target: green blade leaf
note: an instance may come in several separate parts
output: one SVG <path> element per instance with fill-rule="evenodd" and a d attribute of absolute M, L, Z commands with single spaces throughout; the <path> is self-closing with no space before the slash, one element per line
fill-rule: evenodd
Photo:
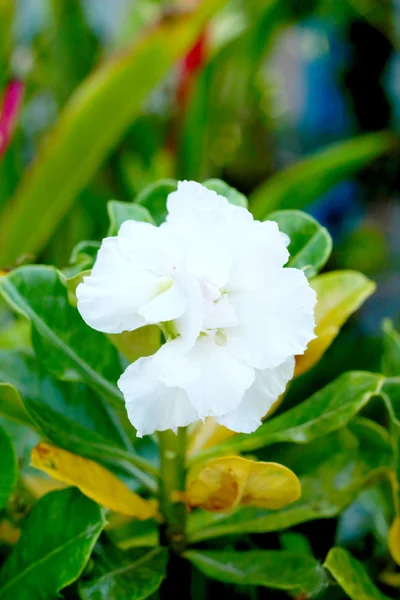
<path fill-rule="evenodd" d="M 6 561 L 0 573 L 0 600 L 46 600 L 57 597 L 57 592 L 77 579 L 83 571 L 95 543 L 105 523 L 102 511 L 98 505 L 84 496 L 74 488 L 68 489 L 47 494 L 35 505 L 18 543 Z"/>
<path fill-rule="evenodd" d="M 147 598 L 158 589 L 166 575 L 166 570 L 168 553 L 165 548 L 156 548 L 152 549 L 144 548 L 123 552 L 115 548 L 97 547 L 93 556 L 94 565 L 88 581 L 82 580 L 79 588 L 81 599 L 86 600 L 108 600 L 112 598 L 116 600 L 141 600 Z"/>
<path fill-rule="evenodd" d="M 6 383 L 0 383 L 0 413 L 4 416 L 23 425 L 29 426 L 33 426 L 33 423 L 28 413 L 25 408 L 20 394 L 16 388 L 12 384 Z M 3 354 L 4 351 L 0 351 L 0 355 Z"/>
<path fill-rule="evenodd" d="M 310 597 L 320 592 L 327 584 L 327 579 L 324 571 L 319 562 L 312 557 L 285 551 L 279 551 L 257 550 L 244 552 L 230 551 L 199 551 L 194 550 L 184 553 L 186 558 L 208 577 L 227 583 L 242 585 L 252 585 L 284 590 L 296 597 L 302 595 Z"/>
<path fill-rule="evenodd" d="M 273 448 L 268 454 L 268 459 L 282 464 L 292 469 L 300 479 L 302 495 L 298 501 L 277 511 L 244 507 L 233 513 L 218 514 L 202 512 L 192 513 L 188 523 L 188 535 L 191 543 L 225 535 L 277 531 L 308 521 L 336 516 L 356 498 L 359 492 L 378 477 L 385 475 L 394 468 L 394 454 L 386 430 L 366 419 L 357 418 L 347 428 L 333 433 L 304 446 L 291 444 L 279 445 L 274 453 Z"/>
<path fill-rule="evenodd" d="M 216 447 L 209 448 L 194 458 L 196 459 L 215 454 L 226 454 L 240 452 L 249 452 L 268 445 L 279 442 L 293 442 L 299 444 L 304 444 L 345 426 L 368 402 L 372 396 L 379 394 L 385 378 L 377 374 L 365 372 L 347 372 L 314 394 L 307 400 L 277 417 L 269 419 L 254 433 L 247 435 L 241 434 L 227 440 Z"/>
<path fill-rule="evenodd" d="M 122 397 L 116 385 L 121 369 L 117 353 L 113 347 L 102 334 L 91 329 L 84 323 L 77 310 L 69 305 L 66 291 L 55 268 L 44 266 L 24 266 L 13 271 L 0 279 L 0 291 L 11 307 L 31 321 L 32 327 L 32 339 L 37 357 L 44 366 L 59 379 L 66 381 L 83 381 L 107 396 L 117 406 L 122 406 Z"/>
<path fill-rule="evenodd" d="M 5 507 L 14 488 L 16 482 L 18 470 L 17 469 L 17 460 L 12 443 L 9 437 L 3 427 L 0 427 L 0 454 L 1 458 L 0 481 L 0 509 Z"/>
<path fill-rule="evenodd" d="M 151 224 L 155 224 L 148 210 L 143 206 L 137 204 L 112 200 L 108 202 L 107 207 L 110 220 L 110 224 L 107 236 L 116 236 L 122 223 L 127 220 L 132 220 L 151 223 Z"/>
<path fill-rule="evenodd" d="M 385 319 L 383 323 L 384 339 L 384 351 L 382 359 L 382 372 L 386 375 L 390 377 L 400 376 L 400 334 L 394 329 L 392 321 Z"/>
<path fill-rule="evenodd" d="M 374 133 L 365 135 L 346 141 L 337 143 L 325 149 L 319 153 L 301 160 L 277 173 L 254 191 L 249 199 L 250 208 L 256 218 L 263 220 L 271 211 L 281 209 L 299 209 L 309 204 L 334 185 L 355 173 L 371 161 L 394 146 L 395 138 L 387 133 Z"/>
<path fill-rule="evenodd" d="M 247 199 L 244 195 L 234 188 L 230 186 L 223 181 L 219 179 L 209 179 L 205 181 L 204 180 L 203 185 L 209 189 L 214 191 L 218 194 L 227 198 L 230 203 L 242 207 L 247 208 L 248 204 Z"/>
<path fill-rule="evenodd" d="M 370 578 L 362 564 L 352 556 L 349 552 L 342 548 L 337 547 L 331 549 L 325 561 L 324 566 L 332 575 L 351 600 L 391 600 L 379 591 Z"/>
<path fill-rule="evenodd" d="M 288 210 L 284 211 L 278 211 L 268 215 L 268 220 L 275 221 L 278 225 L 280 230 L 287 234 L 291 240 L 288 248 L 290 256 L 287 266 L 304 270 L 305 273 L 308 278 L 315 276 L 318 272 L 325 264 L 329 257 L 332 249 L 332 241 L 327 229 L 323 227 L 314 219 L 305 213 L 295 210 Z"/>
<path fill-rule="evenodd" d="M 121 432 L 121 428 L 111 408 L 89 387 L 79 383 L 63 383 L 54 381 L 38 369 L 38 363 L 31 356 L 21 352 L 0 350 L 0 379 L 7 377 L 11 378 L 28 419 L 28 423 L 34 426 L 50 441 L 56 445 L 69 451 L 100 462 L 109 468 L 117 467 L 130 477 L 134 477 L 151 489 L 157 488 L 154 476 L 158 474 L 156 468 L 139 456 L 131 449 L 127 451 L 124 436 Z M 7 408 L 0 404 L 0 411 L 7 416 Z"/>
<path fill-rule="evenodd" d="M 151 30 L 127 51 L 102 65 L 78 87 L 65 108 L 42 152 L 22 182 L 14 200 L 2 216 L 0 261 L 7 266 L 24 253 L 36 253 L 42 249 L 61 220 L 67 213 L 78 194 L 92 177 L 128 127 L 137 116 L 149 92 L 158 84 L 175 62 L 190 49 L 207 22 L 228 0 L 204 0 L 193 12 L 165 20 Z"/>

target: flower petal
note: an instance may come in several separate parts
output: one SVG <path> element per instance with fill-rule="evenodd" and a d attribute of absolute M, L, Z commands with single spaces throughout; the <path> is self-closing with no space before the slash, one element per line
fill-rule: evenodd
<path fill-rule="evenodd" d="M 87 324 L 97 330 L 107 333 L 120 333 L 125 330 L 132 331 L 146 324 L 145 318 L 137 314 L 139 307 L 148 302 L 157 295 L 165 284 L 165 278 L 148 271 L 141 270 L 133 266 L 121 252 L 117 238 L 107 238 L 103 241 L 97 256 L 91 275 L 84 278 L 84 282 L 78 285 L 76 292 L 79 312 Z"/>
<path fill-rule="evenodd" d="M 158 431 L 164 431 L 168 429 L 176 430 L 176 428 L 185 426 L 197 420 L 197 413 L 190 403 L 184 390 L 173 387 L 168 387 L 160 380 L 158 372 L 154 365 L 154 357 L 141 358 L 127 368 L 118 381 L 118 385 L 125 399 L 128 416 L 132 424 L 136 428 L 138 437 Z"/>
<path fill-rule="evenodd" d="M 309 285 L 304 273 L 300 270 L 288 268 L 278 270 L 271 279 L 268 287 L 256 294 L 249 292 L 230 294 L 230 300 L 236 311 L 241 325 L 228 330 L 228 348 L 237 358 L 258 369 L 274 368 L 279 365 L 290 356 L 302 354 L 310 341 L 314 338 L 314 308 L 316 301 L 316 295 Z"/>
<path fill-rule="evenodd" d="M 224 415 L 214 418 L 218 423 L 233 431 L 240 433 L 250 433 L 256 430 L 261 424 L 261 420 L 268 412 L 271 407 L 277 399 L 284 391 L 288 382 L 293 376 L 295 361 L 294 357 L 290 357 L 283 363 L 277 367 L 255 372 L 255 381 L 245 394 L 241 402 L 237 408 Z"/>

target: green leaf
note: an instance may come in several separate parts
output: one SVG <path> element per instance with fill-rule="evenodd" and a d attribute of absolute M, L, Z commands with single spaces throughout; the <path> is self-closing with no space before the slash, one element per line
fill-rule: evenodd
<path fill-rule="evenodd" d="M 0 454 L 1 458 L 0 481 L 0 510 L 6 505 L 15 485 L 17 476 L 17 460 L 12 443 L 9 437 L 3 427 L 0 427 Z"/>
<path fill-rule="evenodd" d="M 248 452 L 279 442 L 293 442 L 299 444 L 304 444 L 345 426 L 368 402 L 372 396 L 379 394 L 384 380 L 383 376 L 371 372 L 347 372 L 314 394 L 310 398 L 293 408 L 276 417 L 269 419 L 254 433 L 247 435 L 242 434 L 230 438 L 218 446 L 207 449 L 194 458 L 217 454 L 226 454 L 240 452 Z"/>
<path fill-rule="evenodd" d="M 102 511 L 97 504 L 87 498 L 74 488 L 70 488 L 60 491 L 52 492 L 43 497 L 34 507 L 18 543 L 6 561 L 0 573 L 0 600 L 46 600 L 57 597 L 57 592 L 77 579 L 82 572 L 88 560 L 94 545 L 105 523 Z"/>
<path fill-rule="evenodd" d="M 277 511 L 243 507 L 233 513 L 217 514 L 199 512 L 191 514 L 188 524 L 188 535 L 191 543 L 225 535 L 277 531 L 308 521 L 336 516 L 356 498 L 359 492 L 378 477 L 385 475 L 394 468 L 394 454 L 386 430 L 369 420 L 357 418 L 347 428 L 333 433 L 304 446 L 290 444 L 278 445 L 274 454 L 273 447 L 268 453 L 269 460 L 281 463 L 295 472 L 301 482 L 302 496 L 298 501 Z"/>
<path fill-rule="evenodd" d="M 88 581 L 82 580 L 79 588 L 81 599 L 86 600 L 141 600 L 147 598 L 158 589 L 166 575 L 168 553 L 165 548 L 157 548 L 151 549 L 145 548 L 122 552 L 116 548 L 99 546 L 95 550 L 93 556 L 94 565 Z"/>
<path fill-rule="evenodd" d="M 331 254 L 332 246 L 332 241 L 327 229 L 321 226 L 315 219 L 303 212 L 295 210 L 288 210 L 284 211 L 278 211 L 268 215 L 268 220 L 275 221 L 278 225 L 280 230 L 287 234 L 291 240 L 288 248 L 290 256 L 287 266 L 304 270 L 305 273 L 308 278 L 315 276 L 318 272 L 325 264 Z"/>
<path fill-rule="evenodd" d="M 382 359 L 382 372 L 388 376 L 400 376 L 400 334 L 394 329 L 392 321 L 386 318 L 383 322 L 384 339 L 383 337 L 384 345 L 384 351 Z"/>
<path fill-rule="evenodd" d="M 159 225 L 164 222 L 167 215 L 167 198 L 169 194 L 177 189 L 177 181 L 173 179 L 162 179 L 144 188 L 136 198 L 135 203 L 147 209 L 155 223 Z"/>
<path fill-rule="evenodd" d="M 4 416 L 18 423 L 28 426 L 32 426 L 33 424 L 29 415 L 25 408 L 21 397 L 17 389 L 12 384 L 0 382 L 0 413 Z M 0 357 L 2 355 L 4 351 L 0 351 Z"/>
<path fill-rule="evenodd" d="M 9 378 L 14 386 L 30 424 L 35 426 L 46 438 L 58 446 L 72 452 L 101 462 L 109 468 L 118 467 L 130 478 L 135 477 L 153 490 L 156 486 L 155 478 L 147 473 L 149 472 L 156 476 L 157 472 L 153 466 L 136 454 L 131 447 L 128 452 L 125 437 L 111 407 L 87 386 L 79 383 L 66 383 L 56 382 L 38 369 L 38 363 L 29 354 L 2 350 L 0 354 L 0 379 Z M 4 406 L 0 405 L 0 412 L 7 415 Z"/>
<path fill-rule="evenodd" d="M 156 27 L 152 28 L 130 48 L 97 69 L 78 87 L 63 111 L 40 155 L 22 182 L 12 203 L 2 217 L 0 263 L 8 265 L 25 253 L 38 253 L 44 246 L 81 191 L 90 180 L 131 123 L 137 117 L 148 94 L 163 78 L 178 59 L 190 49 L 207 21 L 226 4 L 228 0 L 205 0 L 191 13 L 165 19 Z"/>
<path fill-rule="evenodd" d="M 285 551 L 254 550 L 245 552 L 231 551 L 199 551 L 193 550 L 185 553 L 186 558 L 208 577 L 227 583 L 242 585 L 252 585 L 284 590 L 297 597 L 302 595 L 309 597 L 319 593 L 327 584 L 327 578 L 323 569 L 319 562 L 312 557 Z"/>
<path fill-rule="evenodd" d="M 203 185 L 209 189 L 214 191 L 218 194 L 227 198 L 230 203 L 242 207 L 247 208 L 248 204 L 247 199 L 244 195 L 234 188 L 230 186 L 223 181 L 218 179 L 209 179 L 205 181 L 204 180 Z"/>
<path fill-rule="evenodd" d="M 75 308 L 70 306 L 65 289 L 55 268 L 46 266 L 25 266 L 16 269 L 0 279 L 0 291 L 11 307 L 31 321 L 32 327 L 32 339 L 37 357 L 46 368 L 59 379 L 66 381 L 83 381 L 104 394 L 118 406 L 122 406 L 122 397 L 116 385 L 121 369 L 117 353 L 113 347 L 102 334 L 91 329 L 86 325 Z"/>
<path fill-rule="evenodd" d="M 400 377 L 391 377 L 387 378 L 383 386 L 380 394 L 385 404 L 392 422 L 398 427 L 400 428 Z"/>
<path fill-rule="evenodd" d="M 314 155 L 301 160 L 280 171 L 270 178 L 253 192 L 249 199 L 250 208 L 256 218 L 262 220 L 273 210 L 284 209 L 299 209 L 309 204 L 333 186 L 358 171 L 371 161 L 394 146 L 395 139 L 390 133 L 378 133 L 368 134 L 346 141 L 337 143 Z"/>
<path fill-rule="evenodd" d="M 324 566 L 335 579 L 351 600 L 391 600 L 379 591 L 370 578 L 362 564 L 343 548 L 336 547 L 331 549 L 325 561 Z"/>
<path fill-rule="evenodd" d="M 107 207 L 110 220 L 110 224 L 107 236 L 116 236 L 122 223 L 127 220 L 132 220 L 151 223 L 151 224 L 155 224 L 148 210 L 143 206 L 137 204 L 112 200 L 108 202 Z"/>

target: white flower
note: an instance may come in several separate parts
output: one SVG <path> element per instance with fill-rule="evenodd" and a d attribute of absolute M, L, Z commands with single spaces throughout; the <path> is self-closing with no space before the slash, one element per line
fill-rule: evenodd
<path fill-rule="evenodd" d="M 129 417 L 139 435 L 186 425 L 209 416 L 231 429 L 240 432 L 253 432 L 293 375 L 294 356 L 302 353 L 313 338 L 315 295 L 302 271 L 284 266 L 288 259 L 288 237 L 280 232 L 276 222 L 256 222 L 246 209 L 232 205 L 223 197 L 194 182 L 180 182 L 177 191 L 168 196 L 168 220 L 159 227 L 135 221 L 123 222 L 117 236 L 103 241 L 91 274 L 77 287 L 78 308 L 87 325 L 109 334 L 134 330 L 147 324 L 162 323 L 170 338 L 154 356 L 139 359 L 128 367 L 119 380 L 119 386 L 125 398 Z"/>

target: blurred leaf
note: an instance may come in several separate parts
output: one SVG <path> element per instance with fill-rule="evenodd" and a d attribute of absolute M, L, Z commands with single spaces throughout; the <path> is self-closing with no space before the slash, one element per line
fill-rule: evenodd
<path fill-rule="evenodd" d="M 283 550 L 288 551 L 292 553 L 305 555 L 313 557 L 313 553 L 311 545 L 309 540 L 306 535 L 296 532 L 288 531 L 290 532 L 285 532 L 279 535 L 279 540 Z"/>
<path fill-rule="evenodd" d="M 119 334 L 109 334 L 107 337 L 123 356 L 131 363 L 141 357 L 151 356 L 160 348 L 161 342 L 161 329 L 156 325 L 148 325 L 133 331 L 125 331 Z"/>
<path fill-rule="evenodd" d="M 121 55 L 105 63 L 78 87 L 65 108 L 41 154 L 25 177 L 13 201 L 2 216 L 1 241 L 1 263 L 8 265 L 25 253 L 37 253 L 44 247 L 57 226 L 67 213 L 78 194 L 96 172 L 129 125 L 137 116 L 149 92 L 158 84 L 175 62 L 191 47 L 207 21 L 226 4 L 227 0 L 205 0 L 191 13 L 164 20 L 158 26 L 151 29 L 131 48 Z M 40 213 L 40 219 L 35 218 Z"/>
<path fill-rule="evenodd" d="M 215 448 L 211 448 L 200 453 L 199 457 L 217 453 L 224 454 L 235 452 L 250 452 L 259 448 L 279 442 L 293 442 L 299 444 L 307 443 L 345 426 L 368 402 L 372 396 L 379 394 L 385 378 L 378 374 L 363 372 L 349 372 L 342 375 L 300 404 L 278 416 L 266 421 L 260 428 L 253 433 L 247 435 L 241 434 L 224 442 Z"/>
<path fill-rule="evenodd" d="M 302 495 L 298 479 L 294 473 L 282 465 L 275 463 L 257 462 L 238 456 L 213 459 L 205 464 L 189 483 L 187 491 L 187 502 L 190 507 L 200 507 L 211 512 L 222 512 L 231 510 L 239 505 L 255 506 L 272 509 L 278 509 L 297 500 Z"/>
<path fill-rule="evenodd" d="M 394 520 L 389 530 L 388 535 L 388 546 L 392 557 L 395 562 L 400 566 L 400 516 L 397 516 Z"/>
<path fill-rule="evenodd" d="M 113 514 L 108 515 L 107 537 L 113 542 L 114 545 L 123 550 L 134 548 L 154 547 L 159 545 L 159 534 L 158 525 L 155 520 L 140 521 L 133 519 L 127 519 L 119 515 Z"/>
<path fill-rule="evenodd" d="M 0 291 L 11 307 L 32 322 L 32 339 L 37 357 L 45 367 L 57 377 L 66 381 L 84 381 L 104 394 L 118 406 L 122 406 L 122 397 L 116 385 L 121 369 L 117 354 L 104 335 L 91 329 L 84 323 L 77 310 L 69 305 L 65 289 L 55 268 L 44 266 L 27 266 L 16 269 L 0 279 Z"/>
<path fill-rule="evenodd" d="M 239 206 L 246 208 L 248 204 L 247 199 L 244 195 L 234 188 L 230 186 L 223 181 L 218 179 L 209 179 L 205 181 L 204 180 L 203 185 L 209 189 L 214 191 L 218 194 L 227 198 L 231 204 Z"/>
<path fill-rule="evenodd" d="M 400 334 L 394 329 L 392 321 L 386 318 L 383 322 L 383 327 L 384 335 L 383 339 L 384 343 L 384 351 L 382 359 L 382 372 L 389 377 L 394 376 L 400 376 Z"/>
<path fill-rule="evenodd" d="M 31 426 L 33 425 L 31 418 L 25 408 L 19 392 L 13 385 L 6 383 L 0 383 L 0 413 L 4 416 L 24 425 Z"/>
<path fill-rule="evenodd" d="M 249 199 L 250 209 L 256 218 L 262 220 L 273 210 L 282 209 L 300 209 L 309 204 L 334 185 L 354 174 L 371 161 L 394 146 L 395 139 L 391 134 L 379 132 L 365 135 L 346 141 L 337 143 L 312 156 L 300 160 L 275 174 L 253 192 Z"/>
<path fill-rule="evenodd" d="M 370 578 L 362 564 L 352 556 L 349 552 L 342 548 L 337 547 L 331 549 L 325 561 L 324 566 L 336 580 L 351 600 L 389 600 L 389 598 L 380 592 Z"/>
<path fill-rule="evenodd" d="M 400 428 L 400 377 L 392 377 L 386 379 L 382 388 L 380 394 L 385 403 L 387 409 L 389 413 L 391 420 L 396 427 Z"/>
<path fill-rule="evenodd" d="M 13 491 L 17 477 L 17 461 L 13 446 L 9 437 L 3 427 L 0 427 L 0 454 L 1 458 L 0 481 L 0 509 L 4 508 L 8 501 L 9 497 Z M 0 591 L 0 597 L 1 595 L 1 589 Z"/>
<path fill-rule="evenodd" d="M 339 332 L 340 328 L 346 321 L 364 302 L 375 290 L 376 284 L 360 273 L 353 271 L 333 271 L 316 277 L 310 283 L 317 294 L 317 304 L 315 310 L 315 318 L 316 324 L 315 333 L 317 337 L 310 342 L 304 354 L 296 357 L 295 377 L 307 371 L 318 362 Z"/>
<path fill-rule="evenodd" d="M 243 552 L 225 550 L 220 551 L 190 550 L 183 555 L 207 576 L 222 582 L 240 585 L 252 585 L 284 590 L 294 597 L 310 597 L 321 592 L 328 584 L 327 577 L 320 563 L 312 557 L 285 551 L 256 550 Z"/>
<path fill-rule="evenodd" d="M 300 480 L 302 495 L 298 501 L 277 511 L 272 511 L 248 507 L 240 508 L 233 513 L 219 514 L 204 512 L 192 513 L 188 523 L 188 537 L 192 543 L 225 535 L 277 531 L 308 521 L 336 516 L 358 496 L 359 492 L 378 477 L 385 475 L 394 468 L 394 459 L 393 450 L 386 431 L 371 421 L 357 418 L 345 429 L 332 433 L 304 446 L 290 444 L 278 445 L 275 456 L 272 448 L 269 454 L 272 459 L 276 458 L 296 473 Z"/>
<path fill-rule="evenodd" d="M 127 220 L 132 220 L 146 222 L 154 224 L 154 222 L 148 210 L 143 206 L 137 204 L 112 200 L 108 202 L 107 207 L 110 220 L 110 224 L 107 236 L 116 236 L 122 223 Z"/>
<path fill-rule="evenodd" d="M 135 203 L 142 206 L 147 209 L 155 223 L 159 225 L 164 222 L 167 215 L 167 198 L 169 194 L 177 189 L 177 181 L 173 179 L 161 179 L 148 186 L 141 191 L 135 199 Z"/>
<path fill-rule="evenodd" d="M 332 240 L 327 230 L 318 223 L 315 219 L 303 212 L 294 210 L 288 210 L 286 211 L 278 211 L 268 215 L 268 220 L 277 222 L 280 230 L 288 235 L 290 239 L 290 243 L 288 247 L 290 258 L 286 266 L 303 270 L 308 278 L 315 276 L 318 272 L 325 264 L 329 257 L 332 249 Z"/>
<path fill-rule="evenodd" d="M 168 553 L 166 549 L 161 547 L 149 550 L 144 548 L 123 552 L 115 548 L 98 546 L 95 550 L 93 556 L 94 565 L 89 580 L 82 579 L 79 586 L 80 596 L 83 600 L 141 600 L 147 598 L 157 590 L 166 576 L 167 559 Z"/>
<path fill-rule="evenodd" d="M 72 266 L 65 269 L 63 271 L 68 278 L 86 269 L 90 269 L 93 265 L 100 247 L 100 242 L 96 241 L 82 241 L 75 246 L 71 254 L 70 261 L 69 261 Z"/>
<path fill-rule="evenodd" d="M 151 504 L 133 492 L 113 474 L 97 463 L 91 460 L 42 442 L 32 449 L 31 460 L 32 466 L 45 472 L 55 479 L 64 483 L 78 487 L 82 493 L 99 504 L 121 514 L 144 520 L 154 517 L 157 513 Z"/>
<path fill-rule="evenodd" d="M 57 592 L 77 579 L 83 571 L 95 543 L 105 523 L 101 509 L 93 502 L 84 496 L 76 489 L 70 488 L 65 490 L 52 492 L 43 497 L 34 507 L 23 530 L 20 540 L 4 564 L 0 574 L 0 599 L 5 600 L 46 600 L 57 597 Z"/>

